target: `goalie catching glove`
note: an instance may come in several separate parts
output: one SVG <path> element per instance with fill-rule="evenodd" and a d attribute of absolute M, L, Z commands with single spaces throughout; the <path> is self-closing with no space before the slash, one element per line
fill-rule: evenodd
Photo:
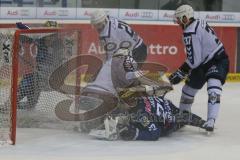
<path fill-rule="evenodd" d="M 174 85 L 179 83 L 188 76 L 191 69 L 187 63 L 184 63 L 180 68 L 169 76 L 169 78 L 168 78 L 171 84 L 175 84 Z"/>

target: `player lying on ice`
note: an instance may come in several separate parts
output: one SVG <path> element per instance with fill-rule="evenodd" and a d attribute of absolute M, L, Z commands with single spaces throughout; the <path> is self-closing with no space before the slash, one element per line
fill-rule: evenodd
<path fill-rule="evenodd" d="M 115 115 L 108 115 L 104 122 L 105 130 L 91 130 L 90 135 L 100 139 L 113 140 L 121 139 L 124 140 L 150 140 L 148 141 L 158 140 L 159 137 L 165 136 L 179 129 L 185 125 L 189 125 L 198 127 L 202 128 L 203 124 L 207 121 L 205 121 L 197 115 L 191 113 L 191 117 L 188 111 L 181 112 L 180 114 L 180 110 L 169 100 L 163 97 L 165 96 L 148 95 L 144 93 L 141 86 L 124 89 L 119 92 L 120 97 L 125 103 L 128 107 L 127 113 Z M 132 95 L 130 99 L 128 95 Z"/>

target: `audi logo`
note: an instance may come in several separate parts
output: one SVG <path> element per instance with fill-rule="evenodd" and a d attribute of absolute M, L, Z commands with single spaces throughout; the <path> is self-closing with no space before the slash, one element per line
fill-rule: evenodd
<path fill-rule="evenodd" d="M 225 15 L 223 15 L 222 19 L 225 20 L 234 20 L 235 19 L 235 15 L 229 14 Z"/>
<path fill-rule="evenodd" d="M 152 18 L 153 17 L 153 13 L 151 12 L 149 12 L 145 11 L 147 12 L 141 12 L 141 17 L 146 18 Z"/>

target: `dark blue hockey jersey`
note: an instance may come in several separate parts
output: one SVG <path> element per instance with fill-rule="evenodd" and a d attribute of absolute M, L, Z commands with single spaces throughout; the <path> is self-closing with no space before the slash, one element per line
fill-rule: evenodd
<path fill-rule="evenodd" d="M 130 125 L 138 129 L 135 138 L 135 140 L 156 140 L 160 137 L 167 134 L 172 132 L 176 127 L 175 118 L 174 114 L 175 114 L 179 111 L 177 107 L 173 105 L 170 101 L 163 98 L 164 97 L 158 97 L 151 96 L 147 97 L 142 97 L 137 100 L 137 106 L 135 107 L 130 111 L 132 119 L 131 118 Z"/>

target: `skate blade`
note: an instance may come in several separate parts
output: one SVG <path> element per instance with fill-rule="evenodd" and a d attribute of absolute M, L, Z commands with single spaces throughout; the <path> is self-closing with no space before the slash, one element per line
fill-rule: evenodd
<path fill-rule="evenodd" d="M 212 136 L 213 135 L 213 131 L 206 131 L 206 135 L 208 136 Z"/>
<path fill-rule="evenodd" d="M 208 136 L 212 136 L 214 133 L 214 129 L 210 128 L 212 129 L 206 129 L 206 135 Z"/>

